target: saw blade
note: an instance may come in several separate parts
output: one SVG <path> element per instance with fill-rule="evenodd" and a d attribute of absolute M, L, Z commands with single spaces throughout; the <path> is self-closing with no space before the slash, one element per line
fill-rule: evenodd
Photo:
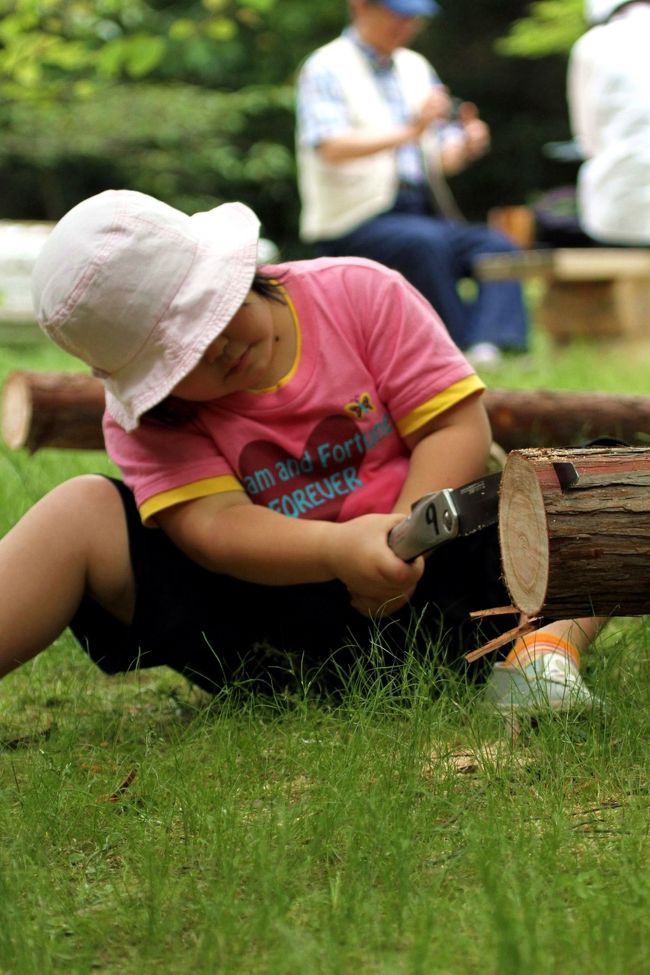
<path fill-rule="evenodd" d="M 451 492 L 459 516 L 459 536 L 466 536 L 496 523 L 498 518 L 499 489 L 501 478 L 501 473 L 497 472 L 463 486 Z"/>

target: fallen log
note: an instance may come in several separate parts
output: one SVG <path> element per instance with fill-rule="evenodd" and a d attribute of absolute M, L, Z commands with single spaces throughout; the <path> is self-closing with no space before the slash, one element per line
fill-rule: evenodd
<path fill-rule="evenodd" d="M 577 446 L 598 437 L 617 438 L 631 445 L 650 443 L 650 396 L 603 393 L 536 390 L 520 390 L 488 389 L 485 394 L 485 401 L 495 440 L 507 451 L 535 446 L 562 447 Z"/>
<path fill-rule="evenodd" d="M 535 448 L 511 452 L 506 461 L 500 488 L 499 529 L 503 575 L 514 606 L 530 618 L 560 619 L 598 615 L 632 616 L 650 613 L 650 448 L 627 448 L 609 447 L 566 450 Z"/>
<path fill-rule="evenodd" d="M 68 449 L 104 449 L 101 421 L 104 408 L 104 389 L 101 380 L 83 373 L 16 371 L 9 375 L 3 386 L 0 404 L 2 412 L 1 421 L 2 435 L 6 444 L 13 449 L 25 448 L 32 453 L 44 447 Z"/>
<path fill-rule="evenodd" d="M 650 439 L 650 397 L 615 394 L 491 389 L 485 393 L 485 402 L 492 426 L 494 439 L 507 451 L 538 445 L 561 447 L 578 444 L 600 436 L 616 437 L 630 444 L 647 443 Z M 2 390 L 0 427 L 4 440 L 9 447 L 34 452 L 42 448 L 103 449 L 101 418 L 104 406 L 104 395 L 101 380 L 81 373 L 18 371 L 9 375 Z"/>

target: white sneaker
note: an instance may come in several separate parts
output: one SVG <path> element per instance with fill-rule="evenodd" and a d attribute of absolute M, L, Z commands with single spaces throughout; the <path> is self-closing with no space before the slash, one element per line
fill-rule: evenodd
<path fill-rule="evenodd" d="M 490 342 L 480 342 L 471 346 L 465 350 L 464 355 L 475 368 L 484 367 L 494 367 L 499 365 L 503 360 L 503 355 L 499 347 Z"/>
<path fill-rule="evenodd" d="M 485 697 L 490 704 L 499 710 L 531 713 L 544 710 L 563 711 L 580 709 L 587 710 L 593 707 L 595 699 L 586 686 L 575 663 L 568 655 L 560 652 L 546 652 L 540 654 L 525 666 L 507 664 L 503 662 L 496 663 L 486 684 Z"/>

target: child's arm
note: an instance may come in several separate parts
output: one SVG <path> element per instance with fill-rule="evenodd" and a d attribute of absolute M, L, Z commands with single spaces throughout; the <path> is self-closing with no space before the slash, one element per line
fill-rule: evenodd
<path fill-rule="evenodd" d="M 435 418 L 405 440 L 412 454 L 408 474 L 393 510 L 402 514 L 408 514 L 413 503 L 426 494 L 442 488 L 459 486 L 485 474 L 491 441 L 491 432 L 487 415 L 480 396 L 473 395 Z M 351 602 L 356 608 L 369 607 L 371 611 L 377 611 L 377 606 L 373 603 L 371 590 L 350 588 Z"/>
<path fill-rule="evenodd" d="M 244 580 L 267 585 L 287 585 L 340 579 L 350 591 L 352 605 L 365 614 L 395 611 L 408 600 L 423 573 L 423 559 L 408 564 L 396 557 L 387 544 L 388 531 L 410 510 L 411 503 L 426 493 L 444 487 L 456 487 L 485 472 L 491 438 L 486 413 L 479 397 L 473 396 L 441 414 L 407 440 L 412 452 L 409 473 L 392 514 L 368 514 L 343 523 L 291 518 L 254 503 L 242 492 L 218 494 L 186 502 L 159 513 L 157 519 L 163 529 L 188 556 L 211 571 L 228 574 Z"/>
<path fill-rule="evenodd" d="M 157 521 L 174 542 L 191 558 L 211 571 L 228 574 L 247 581 L 269 585 L 282 585 L 341 580 L 351 592 L 352 603 L 360 612 L 373 613 L 388 604 L 389 611 L 394 611 L 407 601 L 424 570 L 421 558 L 409 565 L 396 557 L 387 544 L 388 531 L 402 518 L 396 514 L 366 515 L 344 522 L 293 519 L 260 505 L 255 505 L 240 491 L 197 499 L 181 504 L 157 514 Z"/>
<path fill-rule="evenodd" d="M 413 503 L 427 493 L 443 488 L 458 487 L 485 474 L 491 442 L 491 432 L 488 417 L 480 395 L 473 395 L 438 416 L 405 440 L 411 451 L 411 457 L 408 475 L 393 510 L 407 515 Z"/>

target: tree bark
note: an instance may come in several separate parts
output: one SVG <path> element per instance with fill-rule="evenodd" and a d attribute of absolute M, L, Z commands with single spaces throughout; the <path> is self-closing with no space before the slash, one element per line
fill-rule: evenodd
<path fill-rule="evenodd" d="M 567 392 L 540 390 L 518 390 L 488 389 L 485 394 L 485 400 L 495 440 L 507 451 L 534 446 L 564 447 L 577 446 L 592 439 L 605 436 L 620 439 L 632 445 L 647 442 L 650 437 L 650 397 L 607 393 Z"/>
<path fill-rule="evenodd" d="M 553 447 L 574 446 L 599 436 L 616 437 L 631 444 L 647 442 L 650 435 L 650 397 L 600 393 L 555 392 L 540 390 L 525 391 L 492 389 L 486 391 L 484 400 L 491 421 L 494 439 L 506 451 L 538 445 Z M 12 449 L 24 447 L 33 452 L 44 447 L 82 449 L 103 449 L 101 419 L 104 406 L 103 386 L 99 379 L 79 373 L 21 371 L 10 374 L 3 387 L 1 429 L 5 441 Z"/>
<path fill-rule="evenodd" d="M 617 448 L 564 450 L 542 448 L 513 451 L 507 458 L 500 490 L 499 527 L 503 574 L 514 606 L 529 617 L 560 619 L 599 615 L 638 616 L 650 612 L 650 448 Z"/>

